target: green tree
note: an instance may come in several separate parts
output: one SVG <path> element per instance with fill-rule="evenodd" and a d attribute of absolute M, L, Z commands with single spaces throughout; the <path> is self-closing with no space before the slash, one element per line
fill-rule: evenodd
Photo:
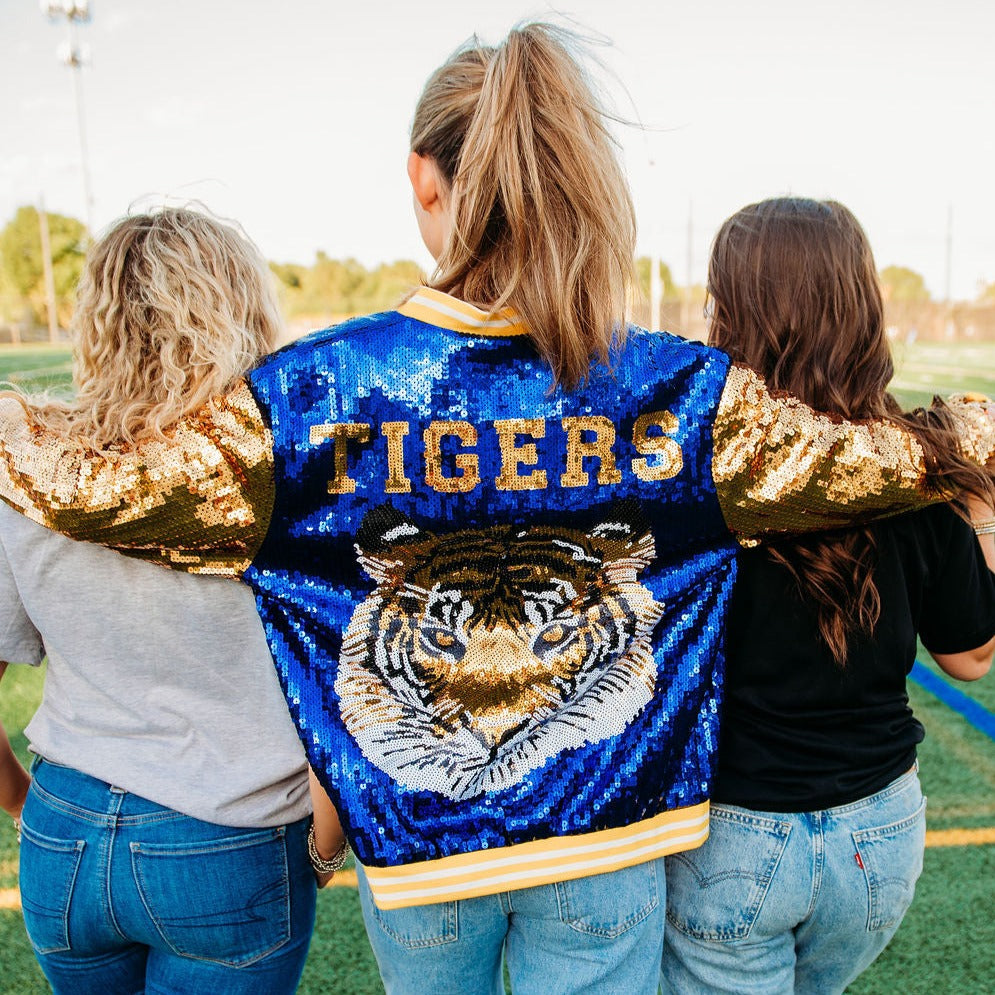
<path fill-rule="evenodd" d="M 14 217 L 0 232 L 0 267 L 4 271 L 2 284 L 29 306 L 35 321 L 45 324 L 46 298 L 38 211 L 32 206 L 19 207 Z M 58 318 L 61 324 L 67 325 L 73 309 L 74 292 L 83 266 L 86 229 L 83 223 L 73 218 L 49 213 L 48 218 Z"/>
<path fill-rule="evenodd" d="M 307 268 L 298 264 L 288 263 L 281 263 L 269 262 L 270 269 L 278 279 L 280 285 L 292 289 L 296 289 L 301 286 L 303 274 Z"/>
<path fill-rule="evenodd" d="M 644 256 L 636 259 L 636 270 L 639 289 L 648 302 L 650 295 L 651 259 Z M 679 291 L 673 279 L 671 270 L 667 263 L 660 261 L 660 276 L 662 281 L 663 299 L 669 301 L 678 299 L 680 295 Z"/>
<path fill-rule="evenodd" d="M 893 265 L 884 268 L 879 274 L 885 301 L 898 304 L 921 302 L 927 301 L 931 298 L 923 277 L 915 271 L 906 267 Z"/>
<path fill-rule="evenodd" d="M 336 260 L 319 250 L 311 267 L 288 263 L 270 263 L 271 269 L 277 277 L 281 302 L 288 316 L 321 316 L 336 318 L 385 310 L 396 306 L 404 294 L 423 282 L 423 273 L 416 263 L 405 260 L 382 264 L 370 271 L 354 259 Z"/>
<path fill-rule="evenodd" d="M 978 301 L 985 303 L 990 303 L 995 304 L 995 283 L 989 283 L 989 284 L 981 286 L 978 296 Z"/>
<path fill-rule="evenodd" d="M 368 273 L 363 283 L 353 295 L 350 309 L 356 313 L 371 313 L 395 308 L 404 296 L 424 281 L 424 275 L 420 267 L 414 261 L 402 260 L 380 265 Z"/>

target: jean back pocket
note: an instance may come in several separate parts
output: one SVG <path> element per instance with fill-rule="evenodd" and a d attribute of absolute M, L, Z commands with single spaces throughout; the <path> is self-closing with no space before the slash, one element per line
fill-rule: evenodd
<path fill-rule="evenodd" d="M 561 922 L 578 932 L 610 939 L 619 936 L 649 916 L 658 906 L 660 902 L 657 874 L 657 860 L 614 871 L 555 883 Z"/>
<path fill-rule="evenodd" d="M 23 916 L 28 937 L 34 949 L 41 955 L 71 950 L 69 931 L 69 912 L 76 879 L 85 846 L 84 841 L 54 839 L 35 832 L 26 824 L 22 823 L 19 876 Z"/>
<path fill-rule="evenodd" d="M 759 915 L 786 846 L 791 829 L 789 822 L 759 816 L 743 810 L 713 806 L 710 815 L 710 836 L 700 848 L 671 855 L 666 858 L 667 890 L 667 924 L 696 939 L 718 942 L 741 940 L 749 936 Z"/>
<path fill-rule="evenodd" d="M 227 838 L 187 843 L 158 844 L 139 842 L 131 843 L 132 868 L 143 904 L 165 944 L 179 955 L 236 967 L 251 964 L 285 944 L 290 939 L 290 893 L 284 828 L 246 831 Z"/>
<path fill-rule="evenodd" d="M 438 946 L 456 941 L 459 935 L 458 918 L 458 902 L 446 901 L 426 905 L 386 910 L 377 907 L 370 896 L 369 906 L 380 929 L 405 949 L 414 950 Z"/>
<path fill-rule="evenodd" d="M 917 810 L 909 817 L 885 826 L 853 831 L 852 836 L 866 880 L 868 897 L 868 916 L 867 927 L 869 931 L 892 929 L 901 922 L 913 899 L 915 886 L 922 870 L 925 841 L 925 812 L 926 802 L 924 798 Z"/>

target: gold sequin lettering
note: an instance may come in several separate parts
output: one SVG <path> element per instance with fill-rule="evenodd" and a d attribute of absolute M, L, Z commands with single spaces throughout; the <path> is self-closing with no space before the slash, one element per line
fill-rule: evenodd
<path fill-rule="evenodd" d="M 498 437 L 502 456 L 501 472 L 495 480 L 495 485 L 498 490 L 532 490 L 545 489 L 547 485 L 547 473 L 543 470 L 534 470 L 525 476 L 519 473 L 519 466 L 535 466 L 538 462 L 537 446 L 530 442 L 516 447 L 517 436 L 526 435 L 538 440 L 545 437 L 545 419 L 511 419 L 495 420 L 493 424 Z"/>
<path fill-rule="evenodd" d="M 334 466 L 332 479 L 328 481 L 327 489 L 329 494 L 347 494 L 356 492 L 356 481 L 348 476 L 348 443 L 349 439 L 366 444 L 370 438 L 370 425 L 357 423 L 335 423 L 311 426 L 309 438 L 312 445 L 316 445 L 327 439 L 334 439 Z"/>
<path fill-rule="evenodd" d="M 671 478 L 679 474 L 683 466 L 683 458 L 680 446 L 673 438 L 667 437 L 678 430 L 678 420 L 670 411 L 655 411 L 640 415 L 633 426 L 633 445 L 637 451 L 645 456 L 653 455 L 657 458 L 652 463 L 644 458 L 633 458 L 632 463 L 632 471 L 640 479 L 646 481 L 658 481 Z M 652 427 L 658 428 L 661 434 L 649 435 Z"/>
<path fill-rule="evenodd" d="M 460 475 L 450 477 L 443 474 L 441 440 L 448 435 L 458 438 L 464 447 L 475 447 L 477 443 L 477 431 L 471 424 L 465 421 L 432 421 L 424 431 L 426 483 L 439 493 L 470 492 L 480 483 L 478 457 L 471 453 L 457 453 L 454 457 L 455 466 L 462 471 Z"/>
<path fill-rule="evenodd" d="M 583 460 L 589 456 L 599 459 L 599 467 L 596 479 L 599 485 L 615 484 L 621 481 L 622 475 L 617 469 L 612 448 L 615 441 L 615 427 L 608 418 L 599 415 L 564 417 L 561 424 L 567 434 L 566 471 L 561 477 L 561 487 L 583 487 L 589 484 L 589 474 L 583 470 Z M 585 432 L 594 434 L 594 440 L 584 441 L 582 437 Z"/>
<path fill-rule="evenodd" d="M 409 493 L 412 489 L 411 480 L 406 476 L 405 469 L 403 438 L 409 434 L 409 426 L 407 422 L 382 422 L 381 427 L 381 433 L 387 441 L 388 467 L 388 476 L 385 482 L 384 489 L 385 493 Z"/>

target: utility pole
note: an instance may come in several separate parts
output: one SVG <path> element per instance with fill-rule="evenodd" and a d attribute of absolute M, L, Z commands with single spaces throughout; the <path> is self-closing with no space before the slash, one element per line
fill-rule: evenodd
<path fill-rule="evenodd" d="M 648 326 L 649 331 L 656 331 L 662 328 L 662 308 L 663 288 L 660 274 L 661 264 L 659 249 L 661 219 L 659 215 L 658 205 L 656 166 L 656 160 L 651 156 L 649 162 L 650 188 L 652 192 L 652 204 L 648 228 L 651 240 L 649 263 L 650 267 L 650 312 Z"/>
<path fill-rule="evenodd" d="M 92 217 L 93 198 L 90 178 L 82 85 L 82 67 L 89 59 L 88 48 L 78 43 L 78 24 L 90 22 L 89 0 L 40 0 L 40 7 L 51 21 L 64 16 L 68 23 L 68 40 L 57 48 L 59 58 L 71 69 L 79 137 L 81 168 L 84 193 L 84 212 L 88 235 L 92 239 L 93 223 Z"/>
<path fill-rule="evenodd" d="M 39 198 L 38 210 L 40 236 L 49 331 L 49 341 L 54 345 L 58 340 L 58 333 L 57 308 L 55 292 L 53 267 L 48 217 L 43 198 Z"/>
<path fill-rule="evenodd" d="M 683 290 L 681 308 L 681 335 L 689 335 L 690 317 L 691 291 L 693 276 L 694 233 L 693 228 L 693 202 L 689 201 L 687 229 L 685 284 Z"/>
<path fill-rule="evenodd" d="M 953 205 L 948 203 L 945 249 L 945 287 L 944 291 L 945 311 L 945 336 L 952 340 L 955 336 L 955 325 L 953 320 L 952 285 L 952 252 L 953 230 Z"/>

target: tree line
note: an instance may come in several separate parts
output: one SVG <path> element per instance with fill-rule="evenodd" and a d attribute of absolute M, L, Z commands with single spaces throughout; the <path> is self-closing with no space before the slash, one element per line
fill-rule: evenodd
<path fill-rule="evenodd" d="M 321 323 L 395 307 L 404 294 L 425 279 L 419 264 L 405 259 L 368 268 L 354 259 L 336 260 L 319 251 L 312 264 L 270 262 L 284 313 L 290 322 L 315 326 Z M 47 324 L 47 296 L 40 235 L 40 218 L 35 206 L 22 206 L 0 232 L 0 327 L 26 329 Z M 80 220 L 55 213 L 47 214 L 58 325 L 66 329 L 71 318 L 76 284 L 81 272 L 86 249 L 86 227 Z M 689 329 L 698 325 L 705 294 L 703 286 L 679 287 L 666 264 L 661 264 L 661 273 L 664 326 Z M 932 301 L 924 280 L 915 270 L 900 266 L 886 266 L 880 273 L 885 299 L 892 310 L 907 311 Z M 651 262 L 646 258 L 637 259 L 637 274 L 642 300 L 636 302 L 636 319 L 645 323 L 649 316 Z M 978 302 L 995 304 L 995 282 L 979 290 Z"/>

